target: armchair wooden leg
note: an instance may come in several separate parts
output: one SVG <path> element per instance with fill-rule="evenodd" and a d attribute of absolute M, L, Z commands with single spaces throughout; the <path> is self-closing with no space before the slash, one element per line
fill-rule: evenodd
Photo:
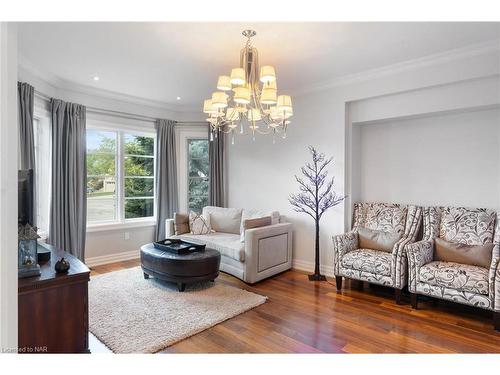
<path fill-rule="evenodd" d="M 495 311 L 494 313 L 493 311 L 493 320 L 494 328 L 496 331 L 500 331 L 500 312 Z"/>
<path fill-rule="evenodd" d="M 414 293 L 411 293 L 411 305 L 413 309 L 418 309 L 418 294 Z"/>
<path fill-rule="evenodd" d="M 339 292 L 342 288 L 342 276 L 337 276 L 335 277 L 336 283 L 337 292 L 338 290 Z"/>
<path fill-rule="evenodd" d="M 401 297 L 402 293 L 401 289 L 397 289 L 396 287 L 395 292 L 395 300 L 397 305 L 401 305 L 402 304 L 401 301 Z"/>

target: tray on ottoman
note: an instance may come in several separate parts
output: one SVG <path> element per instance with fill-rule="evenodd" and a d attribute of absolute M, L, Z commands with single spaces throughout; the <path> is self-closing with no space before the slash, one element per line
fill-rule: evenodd
<path fill-rule="evenodd" d="M 207 245 L 201 244 L 197 244 L 188 242 L 178 239 L 164 239 L 166 240 L 158 241 L 153 243 L 154 247 L 160 250 L 167 251 L 176 254 L 188 254 L 194 252 L 201 252 L 205 251 L 205 246 Z"/>

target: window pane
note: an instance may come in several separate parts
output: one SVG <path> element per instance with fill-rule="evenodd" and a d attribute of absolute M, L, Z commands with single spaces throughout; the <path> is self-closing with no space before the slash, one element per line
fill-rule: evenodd
<path fill-rule="evenodd" d="M 189 154 L 190 158 L 199 158 L 208 159 L 208 141 L 204 139 L 197 140 L 195 139 L 191 139 L 193 140 L 189 140 Z"/>
<path fill-rule="evenodd" d="M 88 129 L 87 134 L 87 223 L 117 220 L 117 197 L 116 156 L 117 132 L 96 130 Z"/>
<path fill-rule="evenodd" d="M 125 176 L 154 176 L 154 158 L 143 157 L 125 156 Z"/>
<path fill-rule="evenodd" d="M 87 130 L 86 134 L 87 142 L 87 152 L 102 152 L 115 153 L 116 147 L 116 133 L 112 132 L 93 130 Z"/>
<path fill-rule="evenodd" d="M 154 193 L 154 179 L 150 178 L 125 178 L 125 197 L 149 197 L 149 196 L 153 197 Z"/>
<path fill-rule="evenodd" d="M 206 179 L 194 178 L 190 178 L 189 183 L 189 189 L 190 195 L 208 195 L 208 180 Z"/>
<path fill-rule="evenodd" d="M 135 136 L 130 134 L 125 134 L 124 136 L 125 154 L 138 155 L 145 155 L 154 156 L 154 138 L 150 137 L 139 136 Z"/>
<path fill-rule="evenodd" d="M 152 217 L 154 214 L 154 198 L 146 198 L 144 199 L 126 199 L 125 204 L 125 219 L 148 217 Z"/>
<path fill-rule="evenodd" d="M 87 156 L 87 175 L 92 176 L 115 176 L 115 154 L 88 153 Z"/>
<path fill-rule="evenodd" d="M 188 208 L 196 212 L 201 212 L 202 208 L 208 204 L 208 179 L 209 169 L 208 146 L 208 140 L 204 139 L 192 139 L 188 141 L 188 166 L 189 170 L 188 195 Z"/>
<path fill-rule="evenodd" d="M 87 221 L 90 222 L 116 220 L 116 204 L 117 202 L 115 190 L 116 191 L 115 177 L 92 177 L 87 179 Z"/>
<path fill-rule="evenodd" d="M 209 167 L 209 163 L 208 158 L 204 158 L 206 159 L 191 159 L 189 162 L 189 176 L 192 177 L 197 177 L 208 178 Z"/>
<path fill-rule="evenodd" d="M 191 211 L 193 211 L 199 213 L 202 211 L 202 208 L 208 205 L 208 195 L 196 196 L 198 195 L 190 195 L 188 204 L 190 212 Z"/>
<path fill-rule="evenodd" d="M 189 183 L 189 188 L 188 205 L 190 210 L 197 212 L 201 212 L 202 207 L 208 205 L 208 180 L 204 179 L 196 178 L 190 178 Z"/>

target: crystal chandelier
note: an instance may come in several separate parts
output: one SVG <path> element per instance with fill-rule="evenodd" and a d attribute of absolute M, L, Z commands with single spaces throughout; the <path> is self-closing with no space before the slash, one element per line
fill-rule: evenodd
<path fill-rule="evenodd" d="M 255 141 L 255 133 L 264 134 L 272 134 L 274 144 L 276 135 L 280 133 L 282 138 L 286 138 L 287 127 L 293 114 L 292 102 L 290 95 L 277 95 L 277 86 L 275 70 L 273 66 L 267 65 L 259 68 L 258 51 L 251 45 L 251 38 L 257 34 L 252 30 L 246 30 L 241 33 L 247 38 L 245 47 L 240 51 L 240 67 L 232 69 L 229 76 L 225 75 L 219 76 L 217 84 L 218 91 L 213 92 L 211 99 L 204 100 L 203 112 L 208 115 L 207 120 L 210 126 L 210 137 L 211 141 L 221 133 L 231 134 L 231 144 L 234 144 L 234 135 L 239 127 L 239 134 L 245 134 L 245 125 L 246 123 Z"/>

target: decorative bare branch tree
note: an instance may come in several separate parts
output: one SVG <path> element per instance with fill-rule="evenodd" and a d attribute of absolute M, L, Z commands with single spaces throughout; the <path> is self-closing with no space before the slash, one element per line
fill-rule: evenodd
<path fill-rule="evenodd" d="M 332 162 L 332 158 L 327 159 L 323 153 L 319 153 L 314 147 L 309 146 L 309 150 L 312 156 L 312 164 L 308 163 L 300 169 L 306 180 L 295 175 L 295 178 L 299 185 L 300 193 L 290 195 L 289 201 L 292 206 L 294 211 L 307 214 L 315 220 L 315 270 L 313 275 L 309 275 L 309 280 L 321 281 L 326 280 L 325 276 L 321 275 L 320 270 L 319 235 L 319 226 L 321 217 L 328 209 L 341 203 L 345 198 L 345 196 L 339 196 L 333 191 L 334 177 L 327 181 L 328 172 L 325 168 Z"/>

